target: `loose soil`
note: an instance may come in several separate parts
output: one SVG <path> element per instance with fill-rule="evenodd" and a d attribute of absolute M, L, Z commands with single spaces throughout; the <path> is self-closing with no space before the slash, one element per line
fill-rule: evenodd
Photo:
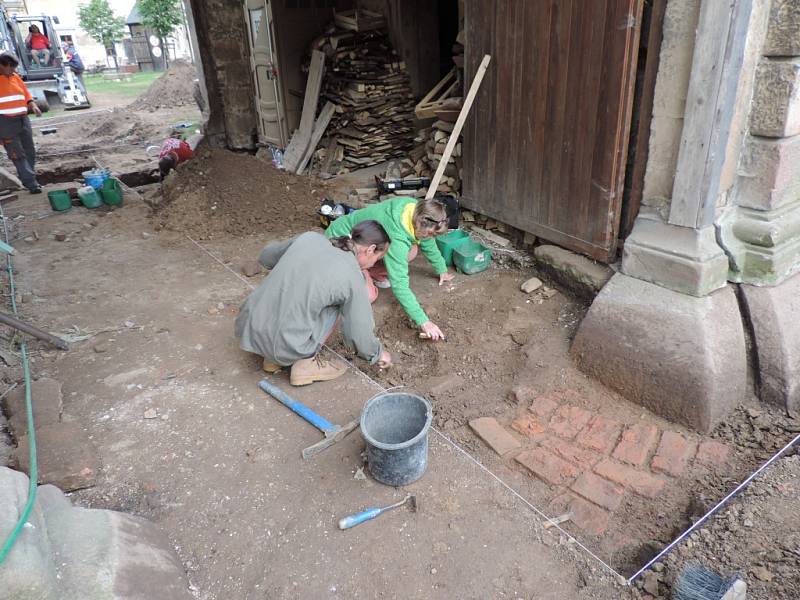
<path fill-rule="evenodd" d="M 194 95 L 194 82 L 197 77 L 197 72 L 193 64 L 184 61 L 178 60 L 171 63 L 167 71 L 152 83 L 148 90 L 131 103 L 128 108 L 137 111 L 168 109 L 180 106 L 196 106 Z"/>
<path fill-rule="evenodd" d="M 59 377 L 65 388 L 65 410 L 87 423 L 106 465 L 99 486 L 73 495 L 79 504 L 127 510 L 155 520 L 173 540 L 200 598 L 305 598 L 330 597 L 479 598 L 495 597 L 616 599 L 642 596 L 637 589 L 617 588 L 601 567 L 553 529 L 546 533 L 529 509 L 446 440 L 452 440 L 548 515 L 555 492 L 511 460 L 502 460 L 477 439 L 467 425 L 472 417 L 493 416 L 505 424 L 526 410 L 509 392 L 522 386 L 542 394 L 567 389 L 580 404 L 626 423 L 647 422 L 698 439 L 697 435 L 660 420 L 579 373 L 568 354 L 570 340 L 587 307 L 564 293 L 523 295 L 518 285 L 536 272 L 503 265 L 440 287 L 422 259 L 411 265 L 412 286 L 426 311 L 449 337 L 444 343 L 422 342 L 387 289 L 374 305 L 378 332 L 397 362 L 386 372 L 354 360 L 362 371 L 384 387 L 405 386 L 433 399 L 436 434 L 432 434 L 430 472 L 411 488 L 425 507 L 419 516 L 398 514 L 345 534 L 333 530 L 336 517 L 393 499 L 399 495 L 369 480 L 355 479 L 363 445 L 355 435 L 314 461 L 301 462 L 298 450 L 318 440 L 317 432 L 258 391 L 259 360 L 238 350 L 231 328 L 239 304 L 262 275 L 243 281 L 231 273 L 256 255 L 265 242 L 317 227 L 316 207 L 329 190 L 316 180 L 289 175 L 252 156 L 206 149 L 167 180 L 162 198 L 156 185 L 147 194 L 152 210 L 130 195 L 124 208 L 106 214 L 78 209 L 43 220 L 33 220 L 43 200 L 25 196 L 14 207 L 15 237 L 25 240 L 35 228 L 40 239 L 21 243 L 21 291 L 32 299 L 22 305 L 25 316 L 51 330 L 120 328 L 60 354 L 36 345 L 34 372 Z M 563 527 L 616 568 L 630 574 L 729 491 L 798 429 L 798 423 L 751 400 L 710 436 L 733 446 L 734 460 L 723 472 L 692 471 L 655 502 L 629 498 L 606 535 L 592 539 L 567 522 Z M 351 419 L 377 388 L 353 371 L 335 382 L 289 390 L 298 398 L 337 422 Z M 754 583 L 764 599 L 797 590 L 790 575 L 774 565 L 772 580 Z M 755 565 L 761 555 L 719 532 L 711 536 L 744 565 Z M 776 523 L 759 537 L 759 548 L 787 550 Z M 758 507 L 759 514 L 794 510 L 790 493 L 767 496 L 778 505 Z M 658 581 L 660 595 L 669 593 L 670 570 Z M 199 240 L 229 271 L 185 238 Z M 51 236 L 56 230 L 70 233 L 66 242 L 56 242 Z M 158 409 L 159 420 L 142 419 L 149 408 Z M 705 560 L 723 551 L 710 545 Z M 6 379 L 15 380 L 18 369 L 7 369 Z M 288 390 L 284 373 L 274 379 Z M 344 351 L 335 338 L 331 347 Z"/>

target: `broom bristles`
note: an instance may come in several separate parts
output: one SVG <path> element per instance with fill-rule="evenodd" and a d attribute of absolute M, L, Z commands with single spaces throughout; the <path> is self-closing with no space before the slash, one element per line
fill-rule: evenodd
<path fill-rule="evenodd" d="M 736 580 L 737 576 L 725 578 L 698 563 L 690 563 L 683 568 L 673 587 L 673 600 L 721 600 Z"/>

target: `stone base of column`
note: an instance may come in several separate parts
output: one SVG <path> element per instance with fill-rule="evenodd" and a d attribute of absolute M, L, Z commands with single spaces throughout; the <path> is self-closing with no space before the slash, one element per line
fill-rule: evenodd
<path fill-rule="evenodd" d="M 757 361 L 757 390 L 762 401 L 778 406 L 790 413 L 800 413 L 800 275 L 796 275 L 774 287 L 759 287 L 748 285 L 741 286 L 744 301 L 753 330 L 753 339 Z"/>
<path fill-rule="evenodd" d="M 702 298 L 694 297 L 618 273 L 613 277 L 596 298 L 579 329 L 571 350 L 581 369 L 632 401 L 673 422 L 677 422 L 704 433 L 709 432 L 745 398 L 747 386 L 747 360 L 744 331 L 737 299 L 732 288 L 728 286 Z"/>
<path fill-rule="evenodd" d="M 625 242 L 622 267 L 623 273 L 641 280 L 650 282 L 684 294 L 700 297 L 726 286 L 729 266 L 728 259 L 716 241 L 714 226 L 698 230 L 666 224 L 657 217 L 643 213 L 637 218 L 632 232 Z"/>

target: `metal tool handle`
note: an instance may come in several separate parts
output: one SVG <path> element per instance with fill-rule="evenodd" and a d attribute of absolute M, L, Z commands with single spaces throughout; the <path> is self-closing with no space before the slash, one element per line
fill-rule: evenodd
<path fill-rule="evenodd" d="M 338 525 L 341 530 L 348 529 L 367 521 L 375 518 L 387 509 L 381 508 L 371 508 L 350 516 L 340 519 Z"/>
<path fill-rule="evenodd" d="M 279 388 L 266 380 L 261 380 L 258 385 L 262 390 L 272 396 L 308 422 L 324 433 L 330 431 L 335 430 L 336 426 L 331 423 L 300 402 L 294 400 Z"/>

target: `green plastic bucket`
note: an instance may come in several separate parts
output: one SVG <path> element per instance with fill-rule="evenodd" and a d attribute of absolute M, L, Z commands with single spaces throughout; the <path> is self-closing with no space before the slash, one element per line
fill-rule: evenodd
<path fill-rule="evenodd" d="M 70 194 L 68 190 L 54 190 L 47 193 L 50 204 L 54 211 L 64 211 L 70 209 L 72 206 L 72 202 Z"/>
<path fill-rule="evenodd" d="M 436 243 L 448 267 L 453 265 L 453 253 L 454 249 L 464 242 L 469 241 L 469 236 L 467 232 L 461 229 L 457 229 L 436 237 Z"/>
<path fill-rule="evenodd" d="M 478 242 L 471 239 L 459 245 L 453 252 L 453 257 L 455 265 L 459 271 L 465 274 L 473 274 L 486 270 L 490 264 L 492 257 L 491 251 Z"/>
<path fill-rule="evenodd" d="M 90 186 L 86 186 L 78 189 L 78 196 L 83 205 L 87 208 L 93 209 L 102 205 L 102 202 L 97 192 Z"/>
<path fill-rule="evenodd" d="M 123 191 L 119 180 L 115 178 L 109 178 L 104 181 L 99 191 L 103 202 L 108 205 L 117 206 L 122 204 L 123 198 Z"/>

